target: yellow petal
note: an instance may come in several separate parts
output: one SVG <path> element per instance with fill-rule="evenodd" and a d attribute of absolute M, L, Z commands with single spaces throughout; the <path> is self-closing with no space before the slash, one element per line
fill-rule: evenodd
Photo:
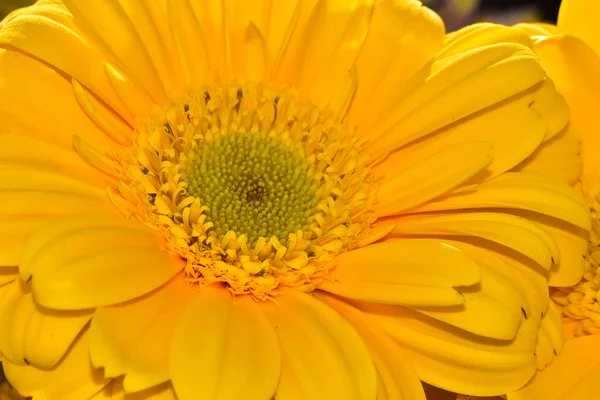
<path fill-rule="evenodd" d="M 277 334 L 281 348 L 282 359 L 281 376 L 275 398 L 282 400 L 324 399 L 372 400 L 376 398 L 377 386 L 376 369 L 364 342 L 350 323 L 333 310 L 309 295 L 291 289 L 277 298 L 279 305 L 264 304 L 264 309 Z M 321 357 L 314 355 L 327 355 Z"/>
<path fill-rule="evenodd" d="M 467 26 L 457 31 L 447 34 L 445 44 L 443 50 L 439 53 L 438 57 L 443 58 L 458 54 L 464 51 L 475 48 L 503 43 L 515 43 L 530 47 L 533 45 L 529 35 L 520 29 L 491 23 L 475 23 Z"/>
<path fill-rule="evenodd" d="M 316 292 L 315 297 L 332 308 L 353 325 L 365 342 L 377 369 L 378 377 L 378 384 L 377 399 L 386 400 L 425 400 L 425 395 L 419 379 L 409 361 L 401 351 L 398 345 L 394 343 L 388 335 L 375 323 L 367 319 L 363 313 L 336 297 L 322 292 Z"/>
<path fill-rule="evenodd" d="M 390 306 L 359 304 L 359 308 L 387 331 L 402 349 L 422 380 L 436 386 L 450 391 L 485 396 L 500 394 L 518 388 L 530 379 L 536 368 L 535 346 L 540 319 L 540 315 L 530 317 L 521 324 L 516 339 L 509 341 L 486 339 L 438 321 L 407 308 Z"/>
<path fill-rule="evenodd" d="M 438 240 L 424 239 L 408 239 L 404 240 L 392 240 L 340 254 L 337 259 L 337 266 L 330 281 L 326 280 L 317 287 L 322 290 L 353 299 L 391 304 L 414 305 L 437 305 L 444 306 L 462 304 L 465 300 L 453 287 L 475 285 L 480 279 L 479 268 L 471 259 L 457 249 Z"/>
<path fill-rule="evenodd" d="M 525 216 L 542 227 L 553 239 L 557 244 L 560 249 L 560 262 L 553 265 L 548 276 L 548 285 L 555 287 L 567 287 L 576 285 L 581 279 L 583 275 L 585 266 L 585 261 L 584 256 L 586 255 L 588 248 L 589 233 L 582 229 L 555 219 L 537 215 L 527 215 Z"/>
<path fill-rule="evenodd" d="M 373 4 L 373 0 L 330 0 L 317 3 L 307 23 L 306 29 L 298 57 L 299 64 L 295 68 L 295 85 L 298 89 L 300 96 L 319 106 L 327 106 L 322 102 L 343 87 L 344 77 L 354 64 L 368 31 Z"/>
<path fill-rule="evenodd" d="M 94 314 L 90 329 L 90 357 L 94 366 L 103 368 L 106 377 L 116 377 L 124 375 L 123 388 L 128 392 L 137 392 L 169 380 L 171 376 L 169 368 L 170 345 L 172 341 L 174 328 L 187 301 L 191 298 L 192 292 L 181 275 L 177 275 L 169 283 L 153 292 L 132 302 L 115 306 L 98 308 Z"/>
<path fill-rule="evenodd" d="M 554 179 L 564 182 L 570 185 L 575 184 L 581 176 L 583 165 L 580 154 L 581 150 L 581 139 L 571 124 L 559 134 L 546 141 L 529 157 L 513 170 L 519 171 L 542 174 Z"/>
<path fill-rule="evenodd" d="M 558 18 L 558 27 L 560 31 L 576 37 L 584 41 L 593 48 L 596 53 L 600 55 L 600 34 L 597 28 L 595 16 L 600 15 L 600 5 L 596 2 L 591 2 L 583 0 L 562 0 Z"/>
<path fill-rule="evenodd" d="M 109 381 L 102 376 L 102 370 L 93 368 L 89 361 L 88 334 L 85 330 L 76 340 L 66 355 L 56 367 L 50 370 L 42 370 L 30 365 L 18 365 L 3 359 L 4 372 L 11 383 L 23 396 L 32 396 L 36 399 L 48 399 L 77 400 L 88 399 L 101 390 Z"/>
<path fill-rule="evenodd" d="M 0 50 L 0 109 L 0 129 L 5 131 L 25 133 L 68 150 L 72 147 L 71 137 L 75 133 L 79 134 L 96 147 L 105 150 L 111 150 L 116 149 L 116 144 L 90 121 L 82 111 L 73 94 L 72 87 L 60 74 L 41 63 L 15 51 Z M 49 159 L 43 154 L 36 154 L 42 147 L 49 148 L 53 146 L 39 144 L 30 152 L 30 157 L 38 156 L 42 159 Z M 66 157 L 65 163 L 74 163 L 72 155 Z M 60 117 L 67 114 L 69 118 Z M 32 97 L 31 93 L 37 94 Z M 57 164 L 62 162 L 57 160 Z"/>
<path fill-rule="evenodd" d="M 600 173 L 600 166 L 597 155 L 597 150 L 600 144 L 597 133 L 600 129 L 600 125 L 595 115 L 600 105 L 600 58 L 594 51 L 583 42 L 571 36 L 556 35 L 537 42 L 534 48 L 549 76 L 555 83 L 558 91 L 566 97 L 571 110 L 571 127 L 582 140 L 581 147 L 581 155 L 583 163 L 582 180 L 596 179 L 596 174 Z"/>
<path fill-rule="evenodd" d="M 384 181 L 378 193 L 379 202 L 375 211 L 377 216 L 393 215 L 431 200 L 453 189 L 474 176 L 488 165 L 492 160 L 489 154 L 492 149 L 488 143 L 482 142 L 469 142 L 444 149 L 423 160 L 419 160 L 404 170 L 395 170 L 395 176 L 389 178 Z M 432 170 L 437 172 L 432 174 Z"/>
<path fill-rule="evenodd" d="M 188 0 L 167 0 L 167 10 L 170 24 L 172 28 L 175 42 L 178 53 L 182 61 L 186 82 L 190 87 L 200 89 L 202 84 L 212 79 L 212 74 L 209 69 L 210 66 L 206 46 L 206 39 L 194 15 L 190 4 Z"/>
<path fill-rule="evenodd" d="M 262 73 L 258 75 L 264 77 L 266 73 L 267 49 L 265 38 L 269 31 L 269 20 L 273 11 L 274 2 L 271 0 L 255 0 L 251 2 L 243 0 L 230 0 L 226 6 L 226 21 L 228 33 L 228 43 L 232 70 L 234 75 L 238 77 L 245 77 L 252 80 L 252 69 L 256 73 L 257 64 L 262 64 Z M 254 47 L 255 52 L 249 51 L 248 47 Z"/>
<path fill-rule="evenodd" d="M 149 389 L 133 393 L 126 393 L 123 389 L 122 379 L 118 378 L 112 380 L 103 390 L 89 400 L 170 400 L 177 400 L 177 398 L 170 382 L 155 386 Z"/>
<path fill-rule="evenodd" d="M 515 337 L 522 322 L 530 318 L 533 314 L 540 315 L 545 312 L 548 302 L 548 297 L 543 278 L 537 279 L 532 277 L 538 275 L 524 266 L 515 266 L 505 263 L 492 252 L 477 244 L 473 245 L 457 242 L 449 242 L 477 262 L 481 273 L 481 281 L 477 286 L 459 289 L 465 300 L 463 305 L 452 307 L 414 307 L 416 310 L 469 332 L 482 336 L 502 340 L 511 340 Z"/>
<path fill-rule="evenodd" d="M 115 216 L 96 214 L 81 214 L 62 218 L 48 223 L 33 236 L 24 250 L 20 266 L 21 275 L 25 281 L 32 280 L 32 289 L 37 302 L 46 307 L 60 309 L 82 309 L 118 303 L 146 294 L 166 282 L 183 268 L 184 262 L 163 250 L 162 239 L 138 222 Z"/>
<path fill-rule="evenodd" d="M 508 393 L 508 400 L 528 400 L 533 399 L 556 400 L 587 400 L 596 398 L 598 394 L 598 377 L 600 373 L 600 360 L 598 356 L 600 352 L 600 335 L 591 335 L 577 338 L 567 341 L 562 352 L 548 368 L 537 373 L 535 377 L 524 387 L 514 393 Z"/>
<path fill-rule="evenodd" d="M 155 83 L 160 83 L 167 95 L 171 98 L 180 96 L 183 92 L 183 77 L 179 60 L 174 55 L 173 49 L 168 48 L 170 43 L 164 36 L 164 30 L 161 26 L 166 23 L 166 13 L 164 7 L 164 2 L 149 2 L 141 0 L 131 0 L 120 3 L 127 16 L 137 33 L 138 37 L 132 40 L 139 40 L 146 51 L 156 72 L 160 79 Z M 118 13 L 124 24 L 128 24 L 127 20 L 123 18 L 122 14 Z M 162 11 L 162 15 L 157 15 L 157 9 Z M 92 19 L 99 18 L 94 13 Z M 117 46 L 124 46 L 121 41 Z M 116 40 L 123 41 L 122 36 Z M 131 28 L 126 29 L 131 33 Z M 128 53 L 128 57 L 134 56 Z M 114 31 L 111 34 L 116 35 Z"/>
<path fill-rule="evenodd" d="M 0 271 L 5 267 L 13 267 L 19 265 L 21 253 L 28 239 L 47 219 L 43 217 L 37 218 L 18 217 L 0 218 Z"/>
<path fill-rule="evenodd" d="M 415 0 L 385 0 L 375 4 L 369 30 L 361 51 L 356 61 L 359 82 L 350 113 L 349 118 L 366 137 L 370 132 L 370 127 L 376 123 L 379 118 L 390 110 L 402 95 L 410 90 L 408 83 L 434 56 L 443 45 L 444 33 L 444 25 L 439 16 Z M 421 81 L 425 79 L 423 75 Z"/>
<path fill-rule="evenodd" d="M 551 235 L 528 219 L 506 214 L 481 212 L 482 213 L 472 213 L 463 212 L 448 214 L 428 214 L 394 218 L 386 221 L 395 224 L 395 228 L 390 232 L 394 236 L 436 236 L 441 237 L 472 236 L 495 242 L 525 255 L 539 263 L 544 269 L 549 269 L 555 264 L 559 264 L 561 253 L 559 247 Z M 582 254 L 578 254 L 580 259 Z"/>
<path fill-rule="evenodd" d="M 145 45 L 136 29 L 141 27 L 143 17 L 139 11 L 143 8 L 138 7 L 136 18 L 137 24 L 132 23 L 124 9 L 117 0 L 105 0 L 81 3 L 70 0 L 63 1 L 76 20 L 78 25 L 86 35 L 94 39 L 96 45 L 104 51 L 117 59 L 120 64 L 124 67 L 147 92 L 156 104 L 162 104 L 167 98 L 155 67 Z M 151 45 L 152 52 L 156 57 L 160 54 L 156 43 L 146 36 L 146 42 Z M 127 7 L 131 12 L 134 5 L 130 3 Z M 111 29 L 106 29 L 106 24 L 110 24 Z M 89 47 L 93 47 L 93 43 L 88 43 Z M 164 71 L 165 65 L 161 65 Z"/>
<path fill-rule="evenodd" d="M 396 104 L 394 110 L 371 129 L 373 138 L 366 150 L 374 161 L 387 153 L 421 138 L 437 130 L 461 120 L 466 117 L 520 93 L 539 83 L 544 77 L 544 73 L 532 51 L 528 48 L 515 43 L 504 43 L 470 50 L 448 58 L 439 60 L 433 66 L 434 70 L 424 83 L 404 97 Z"/>
<path fill-rule="evenodd" d="M 563 338 L 563 330 L 560 312 L 558 311 L 556 306 L 551 302 L 546 313 L 544 315 L 539 329 L 538 342 L 536 348 L 536 354 L 538 361 L 538 370 L 544 370 L 562 350 L 564 345 Z"/>
<path fill-rule="evenodd" d="M 275 333 L 260 310 L 256 302 L 248 297 L 240 296 L 233 298 L 229 292 L 223 288 L 205 287 L 188 303 L 176 326 L 171 349 L 170 367 L 173 385 L 180 400 L 213 399 L 233 400 L 237 399 L 262 400 L 273 397 L 279 380 L 281 364 L 280 352 Z"/>
<path fill-rule="evenodd" d="M 48 370 L 54 368 L 64 355 L 75 339 L 91 317 L 92 311 L 88 310 L 63 312 L 46 309 L 36 304 L 29 288 L 20 279 L 10 284 L 5 295 L 0 303 L 0 325 L 4 327 L 0 332 L 0 349 L 5 359 L 20 365 L 30 364 L 35 367 Z"/>
<path fill-rule="evenodd" d="M 415 209 L 416 212 L 451 210 L 493 208 L 491 209 L 508 209 L 527 210 L 553 217 L 573 224 L 586 230 L 590 229 L 590 213 L 586 202 L 578 191 L 567 185 L 550 179 L 543 175 L 531 173 L 519 172 L 517 173 L 507 173 L 482 184 L 460 189 L 451 194 L 433 202 L 426 204 Z"/>
<path fill-rule="evenodd" d="M 0 33 L 0 43 L 14 47 L 46 62 L 76 79 L 105 101 L 126 120 L 131 123 L 135 122 L 135 118 L 126 108 L 113 89 L 105 73 L 104 65 L 106 60 L 101 51 L 82 38 L 75 23 L 70 17 L 66 22 L 64 18 L 57 21 L 52 18 L 27 13 L 14 18 L 4 25 Z M 51 90 L 41 90 L 37 88 L 36 93 L 40 94 L 44 93 L 51 94 L 53 100 L 44 103 L 48 108 L 54 105 L 64 111 L 64 105 L 56 101 L 56 94 Z M 49 68 L 42 66 L 46 71 L 53 71 Z M 74 130 L 69 133 L 80 132 L 82 130 Z M 63 80 L 64 85 L 68 84 L 68 81 Z M 60 112 L 54 115 L 63 115 Z M 23 82 L 19 78 L 18 83 Z"/>

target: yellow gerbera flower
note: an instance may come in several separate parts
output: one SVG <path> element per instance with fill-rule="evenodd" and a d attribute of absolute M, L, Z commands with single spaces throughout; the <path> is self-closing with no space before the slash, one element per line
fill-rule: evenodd
<path fill-rule="evenodd" d="M 540 359 L 547 360 L 562 344 L 554 335 L 561 325 L 549 305 L 546 280 L 563 283 L 581 278 L 577 267 L 564 268 L 582 255 L 570 243 L 586 237 L 590 217 L 586 202 L 567 183 L 579 176 L 578 145 L 568 141 L 559 147 L 566 155 L 559 180 L 547 175 L 542 149 L 559 141 L 568 119 L 567 108 L 539 64 L 525 31 L 490 25 L 445 37 L 439 17 L 414 0 L 351 1 L 191 0 L 40 0 L 36 5 L 13 13 L 2 22 L 0 61 L 0 238 L 0 350 L 6 377 L 23 395 L 65 400 L 112 398 L 135 392 L 136 398 L 185 399 L 425 399 L 419 379 L 452 391 L 488 396 L 515 390 L 531 378 Z"/>

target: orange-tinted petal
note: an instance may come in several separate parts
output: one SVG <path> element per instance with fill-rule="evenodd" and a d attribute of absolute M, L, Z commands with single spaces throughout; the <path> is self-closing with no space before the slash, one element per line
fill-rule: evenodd
<path fill-rule="evenodd" d="M 66 355 L 56 367 L 50 370 L 42 370 L 30 365 L 19 365 L 3 359 L 4 372 L 11 383 L 23 396 L 32 396 L 36 399 L 80 400 L 89 398 L 100 391 L 110 381 L 103 377 L 102 370 L 93 368 L 89 360 L 88 335 L 85 330 L 76 340 Z"/>
<path fill-rule="evenodd" d="M 184 281 L 183 276 L 177 275 L 169 283 L 153 292 L 132 302 L 110 307 L 100 307 L 94 314 L 90 329 L 90 356 L 94 366 L 104 368 L 106 377 L 116 377 L 124 375 L 123 387 L 128 393 L 144 390 L 169 380 L 171 376 L 169 368 L 170 347 L 174 329 L 179 319 L 182 310 L 193 293 Z"/>
<path fill-rule="evenodd" d="M 118 303 L 143 295 L 155 289 L 167 281 L 183 268 L 185 262 L 163 251 L 162 238 L 136 221 L 114 216 L 98 214 L 80 214 L 54 220 L 43 227 L 33 236 L 23 252 L 20 267 L 21 275 L 25 281 L 32 280 L 32 288 L 36 301 L 43 306 L 60 309 L 82 309 Z"/>
<path fill-rule="evenodd" d="M 72 311 L 55 311 L 44 308 L 35 303 L 30 288 L 19 279 L 10 284 L 5 295 L 0 302 L 0 324 L 3 328 L 0 332 L 0 350 L 5 358 L 16 364 L 24 365 L 29 364 L 40 369 L 51 369 L 59 362 L 80 332 L 92 316 L 92 310 Z"/>
<path fill-rule="evenodd" d="M 598 376 L 600 376 L 600 335 L 592 335 L 577 338 L 567 341 L 561 354 L 544 371 L 539 371 L 533 379 L 521 389 L 513 393 L 508 393 L 508 400 L 528 400 L 533 399 L 556 400 L 588 400 L 596 398 L 598 394 Z"/>
<path fill-rule="evenodd" d="M 291 289 L 277 298 L 279 305 L 264 304 L 264 308 L 271 323 L 277 334 L 281 348 L 282 360 L 281 376 L 275 398 L 282 400 L 324 399 L 372 400 L 376 399 L 377 385 L 376 370 L 368 350 L 360 336 L 348 321 L 333 310 L 309 295 Z"/>
<path fill-rule="evenodd" d="M 332 280 L 326 280 L 319 285 L 318 289 L 353 299 L 390 304 L 415 305 L 434 305 L 445 306 L 462 304 L 465 300 L 454 287 L 460 286 L 470 286 L 479 282 L 480 274 L 477 264 L 459 250 L 441 241 L 428 239 L 407 239 L 403 240 L 392 240 L 340 254 L 337 259 L 337 266 L 332 276 Z"/>
<path fill-rule="evenodd" d="M 270 398 L 274 395 L 280 375 L 281 361 L 279 348 L 274 331 L 254 300 L 244 296 L 232 297 L 228 291 L 221 287 L 204 287 L 188 304 L 184 310 L 176 327 L 171 349 L 170 366 L 173 385 L 180 400 L 212 399 L 233 400 L 242 398 L 252 400 L 262 400 Z"/>

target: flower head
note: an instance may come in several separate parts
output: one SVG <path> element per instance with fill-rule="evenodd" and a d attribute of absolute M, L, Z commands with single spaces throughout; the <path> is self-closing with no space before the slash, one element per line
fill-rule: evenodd
<path fill-rule="evenodd" d="M 0 137 L 3 234 L 0 279 L 0 349 L 7 378 L 24 395 L 54 399 L 112 397 L 135 392 L 142 398 L 189 399 L 393 398 L 424 399 L 419 379 L 456 392 L 490 395 L 517 389 L 532 376 L 539 361 L 561 345 L 552 335 L 561 325 L 549 306 L 546 279 L 564 282 L 581 277 L 562 262 L 582 255 L 562 250 L 563 242 L 586 236 L 590 212 L 580 195 L 566 183 L 579 175 L 578 153 L 568 142 L 558 148 L 569 153 L 558 177 L 542 168 L 549 143 L 561 142 L 568 119 L 567 107 L 541 69 L 526 32 L 487 24 L 446 36 L 439 18 L 415 0 L 225 1 L 42 0 L 5 18 L 0 31 Z M 553 339 L 540 344 L 539 333 Z"/>

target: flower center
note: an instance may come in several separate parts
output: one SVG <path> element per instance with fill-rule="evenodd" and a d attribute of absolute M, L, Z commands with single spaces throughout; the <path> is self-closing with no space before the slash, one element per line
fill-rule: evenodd
<path fill-rule="evenodd" d="M 259 237 L 275 237 L 283 244 L 287 243 L 288 235 L 298 230 L 307 231 L 309 223 L 316 212 L 318 182 L 314 177 L 314 168 L 294 149 L 282 142 L 281 138 L 268 136 L 262 133 L 234 132 L 216 138 L 213 142 L 201 145 L 196 152 L 191 153 L 182 179 L 188 183 L 187 193 L 199 199 L 201 204 L 208 206 L 206 222 L 213 222 L 217 238 L 222 239 L 227 232 L 232 231 L 238 236 L 244 234 L 248 239 L 248 243 L 254 245 Z"/>
<path fill-rule="evenodd" d="M 118 157 L 119 184 L 112 188 L 113 202 L 131 216 L 158 229 L 167 239 L 168 251 L 187 260 L 186 278 L 189 283 L 202 285 L 223 281 L 234 294 L 250 294 L 262 300 L 276 296 L 279 286 L 294 286 L 310 292 L 330 273 L 337 253 L 362 245 L 372 237 L 371 226 L 375 219 L 373 209 L 375 186 L 361 152 L 361 145 L 351 129 L 328 112 L 299 101 L 293 92 L 260 85 L 231 85 L 208 87 L 202 92 L 192 94 L 184 101 L 165 105 L 163 112 L 137 128 L 133 146 Z"/>

